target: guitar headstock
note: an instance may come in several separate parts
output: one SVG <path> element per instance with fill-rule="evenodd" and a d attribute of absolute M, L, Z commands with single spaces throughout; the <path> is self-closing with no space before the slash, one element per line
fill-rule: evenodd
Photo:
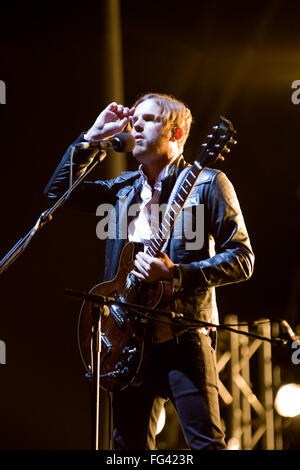
<path fill-rule="evenodd" d="M 211 133 L 207 137 L 204 143 L 202 144 L 200 154 L 197 159 L 200 163 L 202 167 L 210 166 L 214 164 L 217 160 L 224 160 L 225 158 L 223 152 L 227 155 L 230 151 L 230 146 L 237 143 L 233 137 L 236 133 L 236 132 L 231 122 L 222 116 L 220 116 L 219 123 L 213 127 Z"/>

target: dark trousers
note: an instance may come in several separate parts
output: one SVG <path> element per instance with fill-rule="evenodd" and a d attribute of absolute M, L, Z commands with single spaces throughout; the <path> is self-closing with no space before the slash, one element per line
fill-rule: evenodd
<path fill-rule="evenodd" d="M 204 450 L 225 449 L 224 436 L 220 422 L 215 351 L 211 345 L 211 338 L 205 334 L 194 331 L 188 331 L 176 339 L 157 345 L 153 346 L 145 373 L 145 380 L 139 386 L 131 386 L 124 390 L 113 395 L 114 425 L 114 441 L 115 449 L 150 449 L 155 450 L 155 438 L 157 423 L 162 407 L 167 399 L 171 400 L 177 412 L 186 441 L 192 450 Z"/>

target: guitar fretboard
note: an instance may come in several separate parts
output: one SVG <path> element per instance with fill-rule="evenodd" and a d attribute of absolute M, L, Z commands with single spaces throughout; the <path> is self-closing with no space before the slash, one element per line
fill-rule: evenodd
<path fill-rule="evenodd" d="M 182 182 L 171 204 L 164 215 L 158 231 L 153 235 L 147 248 L 146 253 L 151 256 L 156 257 L 165 245 L 167 239 L 168 239 L 176 219 L 183 208 L 185 202 L 193 188 L 202 170 L 201 164 L 195 162 L 195 164 L 189 169 Z"/>

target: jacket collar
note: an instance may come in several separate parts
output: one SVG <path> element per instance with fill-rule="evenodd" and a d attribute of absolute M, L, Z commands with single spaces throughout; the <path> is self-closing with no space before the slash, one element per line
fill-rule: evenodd
<path fill-rule="evenodd" d="M 180 172 L 189 165 L 184 159 L 183 155 L 181 154 L 172 162 L 168 165 L 168 169 L 167 174 L 163 174 L 161 179 L 162 187 L 162 193 L 161 200 L 165 193 L 170 193 Z M 139 193 L 141 189 L 143 182 L 143 177 L 139 171 L 137 173 L 137 179 L 134 181 L 133 186 L 135 194 Z"/>

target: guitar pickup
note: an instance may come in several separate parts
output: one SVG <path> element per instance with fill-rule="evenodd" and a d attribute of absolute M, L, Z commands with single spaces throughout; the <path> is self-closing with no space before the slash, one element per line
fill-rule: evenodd
<path fill-rule="evenodd" d="M 122 309 L 117 305 L 116 304 L 112 304 L 110 307 L 110 313 L 118 325 L 119 327 L 123 329 L 125 326 L 124 313 Z"/>
<path fill-rule="evenodd" d="M 103 333 L 101 333 L 101 345 L 104 346 L 106 353 L 109 353 L 111 351 L 112 347 L 112 345 L 107 336 Z"/>

